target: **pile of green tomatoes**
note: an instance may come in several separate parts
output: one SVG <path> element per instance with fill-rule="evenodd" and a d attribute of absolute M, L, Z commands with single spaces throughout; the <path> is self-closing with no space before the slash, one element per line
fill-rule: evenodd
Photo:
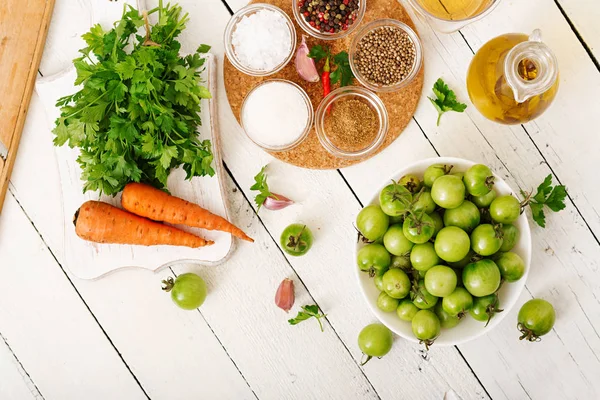
<path fill-rule="evenodd" d="M 521 256 L 512 250 L 519 238 L 519 231 L 513 223 L 519 218 L 522 208 L 520 201 L 512 195 L 499 195 L 494 189 L 494 175 L 486 165 L 477 164 L 462 172 L 453 171 L 452 166 L 436 164 L 427 167 L 422 177 L 411 174 L 403 176 L 398 182 L 393 181 L 380 192 L 379 205 L 368 205 L 358 214 L 356 224 L 360 238 L 365 244 L 357 253 L 358 267 L 373 278 L 374 284 L 380 291 L 376 306 L 384 312 L 395 313 L 402 320 L 411 323 L 414 336 L 427 346 L 431 345 L 444 329 L 450 329 L 458 325 L 467 315 L 487 325 L 494 314 L 501 311 L 498 290 L 504 282 L 514 282 L 522 278 L 525 272 L 525 263 Z"/>

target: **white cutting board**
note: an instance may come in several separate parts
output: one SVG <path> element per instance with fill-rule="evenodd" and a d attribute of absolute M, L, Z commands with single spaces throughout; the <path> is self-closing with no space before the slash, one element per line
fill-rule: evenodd
<path fill-rule="evenodd" d="M 73 216 L 77 209 L 87 200 L 100 200 L 120 207 L 120 197 L 100 196 L 96 193 L 83 194 L 80 168 L 76 161 L 80 150 L 65 146 L 54 148 L 62 186 L 62 194 L 65 246 L 64 252 L 66 266 L 76 276 L 83 279 L 94 279 L 123 268 L 140 268 L 156 270 L 180 263 L 196 262 L 214 264 L 224 261 L 233 248 L 233 239 L 229 233 L 178 226 L 182 229 L 214 241 L 213 245 L 197 249 L 175 246 L 140 246 L 90 243 L 81 239 L 74 233 Z M 185 172 L 181 169 L 173 170 L 168 179 L 168 188 L 172 194 L 199 205 L 213 213 L 229 219 L 224 196 L 224 191 L 221 183 L 223 174 L 217 121 L 216 100 L 202 100 L 201 109 L 202 125 L 199 129 L 199 136 L 203 139 L 211 139 L 214 157 L 213 166 L 216 172 L 214 177 L 195 177 L 190 180 L 185 180 Z M 54 122 L 60 113 L 55 104 L 58 98 L 75 92 L 74 82 L 77 73 L 72 69 L 53 76 L 37 79 L 36 90 L 45 107 L 48 123 L 48 135 L 52 135 L 51 130 L 54 126 Z M 214 95 L 216 92 L 216 63 L 215 56 L 209 54 L 203 74 L 203 79 Z"/>

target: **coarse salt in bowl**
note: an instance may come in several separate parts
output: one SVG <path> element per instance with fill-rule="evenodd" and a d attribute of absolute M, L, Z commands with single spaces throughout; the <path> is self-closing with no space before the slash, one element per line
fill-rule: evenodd
<path fill-rule="evenodd" d="M 313 124 L 314 114 L 312 104 L 306 92 L 298 85 L 290 81 L 279 79 L 270 79 L 262 82 L 250 91 L 243 101 L 240 118 L 242 127 L 249 138 L 260 147 L 268 151 L 283 151 L 288 150 L 300 144 L 308 135 Z"/>
<path fill-rule="evenodd" d="M 286 13 L 279 8 L 268 4 L 255 3 L 241 9 L 233 15 L 226 26 L 224 36 L 225 52 L 228 59 L 237 70 L 252 76 L 266 76 L 276 73 L 289 63 L 293 56 L 296 45 L 296 32 L 291 19 Z"/>
<path fill-rule="evenodd" d="M 519 238 L 512 251 L 521 256 L 525 263 L 525 272 L 521 279 L 515 282 L 503 284 L 498 291 L 499 305 L 504 312 L 494 315 L 487 326 L 483 323 L 472 318 L 468 315 L 455 327 L 450 329 L 443 329 L 433 345 L 435 347 L 460 345 L 488 333 L 498 325 L 514 306 L 524 288 L 530 269 L 532 248 L 531 239 L 531 233 L 526 214 L 522 214 L 513 224 L 519 229 Z M 364 244 L 359 242 L 355 248 L 353 268 L 359 284 L 360 289 L 370 309 L 380 321 L 396 334 L 412 342 L 419 343 L 412 331 L 411 323 L 399 319 L 395 312 L 386 313 L 377 307 L 377 299 L 380 292 L 375 286 L 372 278 L 360 271 L 356 263 L 357 252 Z M 471 161 L 452 157 L 441 157 L 421 160 L 402 168 L 389 178 L 397 181 L 406 174 L 415 174 L 421 177 L 428 166 L 435 164 L 453 165 L 453 171 L 463 172 L 475 164 Z M 515 193 L 505 181 L 495 174 L 494 188 L 499 195 L 513 194 Z M 390 183 L 390 179 L 386 179 L 377 190 L 366 205 L 379 204 L 379 195 L 382 189 Z"/>

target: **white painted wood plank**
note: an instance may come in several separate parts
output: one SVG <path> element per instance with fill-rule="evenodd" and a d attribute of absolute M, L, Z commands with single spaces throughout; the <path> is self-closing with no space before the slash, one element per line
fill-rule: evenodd
<path fill-rule="evenodd" d="M 596 0 L 559 0 L 558 2 L 574 26 L 597 60 L 600 59 L 600 27 L 598 23 L 598 16 L 600 16 L 600 3 Z"/>
<path fill-rule="evenodd" d="M 141 399 L 147 398 L 116 353 L 56 263 L 14 198 L 8 194 L 0 222 L 0 251 L 1 257 L 0 272 L 6 281 L 15 283 L 5 285 L 0 293 L 0 325 L 3 337 L 29 373 L 34 383 L 47 399 L 104 399 L 117 392 L 126 398 Z"/>
<path fill-rule="evenodd" d="M 0 380 L 0 398 L 7 400 L 42 400 L 43 398 L 28 375 L 3 338 L 0 335 L 0 373 L 2 377 Z"/>

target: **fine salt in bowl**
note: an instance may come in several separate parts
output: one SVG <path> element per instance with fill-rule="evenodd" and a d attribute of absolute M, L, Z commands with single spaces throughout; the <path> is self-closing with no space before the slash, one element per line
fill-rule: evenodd
<path fill-rule="evenodd" d="M 225 29 L 224 36 L 225 53 L 228 59 L 235 68 L 248 75 L 255 76 L 267 76 L 277 72 L 287 65 L 294 55 L 297 40 L 296 31 L 289 16 L 279 8 L 268 4 L 255 3 L 238 10 L 230 19 Z M 273 35 L 273 29 L 268 27 L 263 23 L 255 24 L 258 20 L 257 18 L 265 19 L 276 24 L 280 28 L 286 28 L 276 30 L 277 34 Z M 240 31 L 236 32 L 239 23 L 242 31 L 250 34 L 248 41 L 241 40 Z M 276 47 L 272 44 L 285 46 L 286 51 L 273 53 L 269 51 Z M 264 65 L 257 68 L 257 61 L 263 61 Z M 242 48 L 236 48 L 242 42 L 246 43 Z"/>
<path fill-rule="evenodd" d="M 298 85 L 290 81 L 279 79 L 272 79 L 261 82 L 247 94 L 242 105 L 240 119 L 242 127 L 249 138 L 260 147 L 268 151 L 282 151 L 289 150 L 298 145 L 307 137 L 313 124 L 314 114 L 310 99 L 305 91 Z"/>

